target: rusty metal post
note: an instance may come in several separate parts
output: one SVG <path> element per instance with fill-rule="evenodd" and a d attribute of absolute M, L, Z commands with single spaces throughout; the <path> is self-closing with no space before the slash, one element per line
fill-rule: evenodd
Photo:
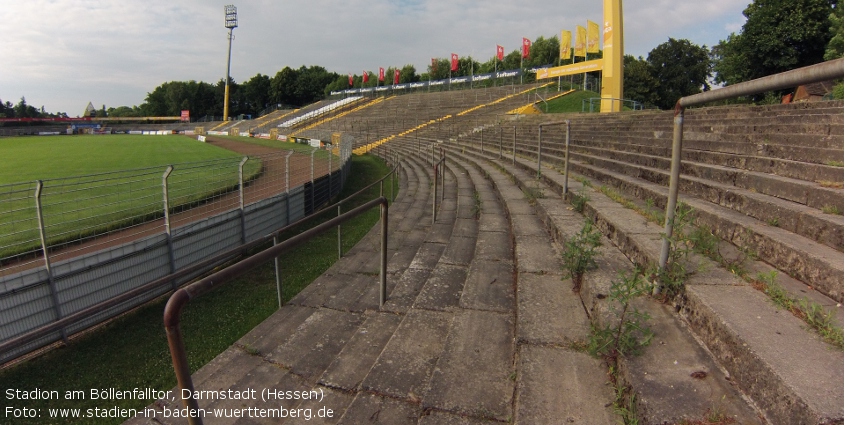
<path fill-rule="evenodd" d="M 570 136 L 571 124 L 570 120 L 566 120 L 565 156 L 564 173 L 564 179 L 563 192 L 564 198 L 568 191 L 569 168 L 570 158 L 569 150 L 570 146 Z"/>
<path fill-rule="evenodd" d="M 541 177 L 541 153 L 542 133 L 542 129 L 543 125 L 542 124 L 538 126 L 538 130 L 537 153 L 537 179 L 539 180 Z"/>
<path fill-rule="evenodd" d="M 379 283 L 379 304 L 380 308 L 383 307 L 386 300 L 387 290 L 387 270 L 388 230 L 388 213 L 389 207 L 386 202 L 380 205 L 381 235 L 380 270 Z"/>

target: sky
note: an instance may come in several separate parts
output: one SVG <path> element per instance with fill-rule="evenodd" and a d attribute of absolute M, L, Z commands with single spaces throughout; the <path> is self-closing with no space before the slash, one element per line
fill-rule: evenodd
<path fill-rule="evenodd" d="M 0 22 L 4 22 L 0 56 L 0 99 L 17 104 L 24 95 L 28 104 L 52 113 L 65 112 L 72 116 L 81 115 L 90 100 L 96 108 L 140 105 L 150 91 L 164 82 L 196 80 L 214 83 L 225 78 L 228 42 L 224 19 L 224 3 L 204 0 L 2 0 Z M 231 77 L 241 83 L 260 73 L 271 77 L 285 66 L 318 65 L 343 75 L 411 64 L 422 74 L 433 57 L 445 58 L 454 53 L 484 62 L 495 55 L 496 44 L 504 45 L 506 53 L 519 48 L 523 37 L 533 40 L 540 36 L 551 37 L 591 21 L 602 23 L 602 1 L 593 0 L 535 0 L 530 2 L 449 0 L 232 0 L 238 10 L 239 26 L 233 33 Z M 703 2 L 668 0 L 623 0 L 625 54 L 646 57 L 649 51 L 670 38 L 687 39 L 698 45 L 713 46 L 733 32 L 739 32 L 746 18 L 741 14 L 751 0 L 710 0 Z"/>

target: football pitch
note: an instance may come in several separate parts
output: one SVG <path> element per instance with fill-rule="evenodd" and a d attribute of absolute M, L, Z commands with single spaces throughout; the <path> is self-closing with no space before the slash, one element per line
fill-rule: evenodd
<path fill-rule="evenodd" d="M 31 252 L 40 248 L 35 197 L 36 180 L 43 180 L 43 219 L 48 245 L 71 242 L 155 219 L 162 215 L 162 177 L 167 165 L 179 164 L 168 181 L 170 193 L 170 208 L 181 208 L 236 189 L 238 185 L 238 164 L 242 155 L 183 136 L 107 135 L 49 136 L 0 138 L 0 258 Z M 250 179 L 258 175 L 262 170 L 261 160 L 250 160 L 244 167 L 244 179 Z"/>
<path fill-rule="evenodd" d="M 169 164 L 240 157 L 241 155 L 218 147 L 206 144 L 185 136 L 117 135 L 85 135 L 69 136 L 44 136 L 0 138 L 0 185 L 37 180 L 44 180 L 156 166 L 165 166 Z"/>

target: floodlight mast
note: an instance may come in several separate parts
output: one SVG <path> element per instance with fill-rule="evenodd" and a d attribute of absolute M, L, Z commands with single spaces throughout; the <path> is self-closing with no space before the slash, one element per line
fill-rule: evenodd
<path fill-rule="evenodd" d="M 224 105 L 224 114 L 223 121 L 229 121 L 229 85 L 231 61 L 231 52 L 233 36 L 233 29 L 238 26 L 237 9 L 234 5 L 224 5 L 225 15 L 225 28 L 229 28 L 228 39 L 228 54 L 226 78 L 225 82 Z"/>

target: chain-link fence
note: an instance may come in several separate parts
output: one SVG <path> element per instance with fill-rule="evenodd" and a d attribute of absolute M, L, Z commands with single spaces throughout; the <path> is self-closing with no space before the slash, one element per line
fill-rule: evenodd
<path fill-rule="evenodd" d="M 339 193 L 349 173 L 352 139 L 338 135 L 325 135 L 336 143 L 312 148 L 300 145 L 293 150 L 257 156 L 172 165 L 165 168 L 149 168 L 0 186 L 0 343 L 4 343 L 36 329 L 125 293 L 210 257 L 263 237 L 313 212 Z M 38 339 L 0 353 L 0 362 L 7 361 L 103 321 L 165 293 L 204 271 L 200 270 L 190 276 L 156 288 L 120 304 L 105 309 Z"/>

